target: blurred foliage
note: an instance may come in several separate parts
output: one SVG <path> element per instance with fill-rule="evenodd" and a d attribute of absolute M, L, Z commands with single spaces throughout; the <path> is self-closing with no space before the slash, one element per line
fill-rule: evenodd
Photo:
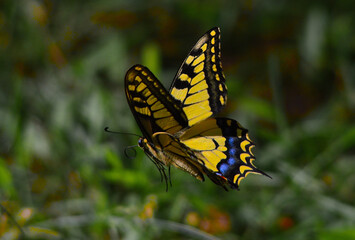
<path fill-rule="evenodd" d="M 355 33 L 355 2 L 350 0 L 332 1 L 272 1 L 268 0 L 218 1 L 109 1 L 4 0 L 0 2 L 0 210 L 0 239 L 272 239 L 354 239 L 355 225 Z M 241 184 L 241 191 L 226 192 L 209 181 L 202 183 L 185 173 L 172 169 L 172 186 L 167 193 L 156 168 L 138 148 L 136 156 L 131 149 L 125 157 L 124 148 L 136 144 L 137 139 L 129 135 L 108 134 L 102 130 L 108 125 L 113 130 L 140 134 L 124 96 L 123 81 L 126 70 L 133 64 L 141 63 L 151 68 L 166 86 L 170 84 L 180 64 L 201 35 L 215 25 L 222 28 L 222 60 L 229 90 L 229 103 L 223 114 L 236 119 L 249 130 L 256 143 L 256 165 L 273 177 L 251 176 Z"/>

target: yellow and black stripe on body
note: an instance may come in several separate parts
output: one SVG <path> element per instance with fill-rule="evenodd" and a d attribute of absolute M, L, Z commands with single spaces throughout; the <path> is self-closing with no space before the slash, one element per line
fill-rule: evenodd
<path fill-rule="evenodd" d="M 194 47 L 192 49 L 178 71 L 170 88 L 171 95 L 176 99 L 181 102 L 181 106 L 187 117 L 189 127 L 208 118 L 216 114 L 225 106 L 227 99 L 227 89 L 225 83 L 225 78 L 222 70 L 221 59 L 220 34 L 220 28 L 213 28 L 201 37 Z"/>

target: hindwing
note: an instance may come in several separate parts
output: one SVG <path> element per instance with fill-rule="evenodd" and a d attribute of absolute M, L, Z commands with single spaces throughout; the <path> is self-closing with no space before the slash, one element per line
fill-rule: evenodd
<path fill-rule="evenodd" d="M 253 164 L 255 158 L 252 149 L 254 145 L 250 139 L 248 134 L 248 130 L 244 128 L 236 121 L 232 119 L 222 118 L 210 118 L 192 127 L 188 130 L 180 137 L 180 141 L 188 148 L 193 151 L 196 156 L 198 156 L 199 160 L 212 174 L 207 174 L 214 182 L 222 180 L 218 179 L 221 177 L 233 188 L 238 188 L 240 181 L 250 173 L 253 173 L 267 175 L 256 168 Z"/>
<path fill-rule="evenodd" d="M 170 88 L 170 92 L 173 97 L 181 103 L 182 108 L 186 115 L 188 120 L 188 125 L 191 126 L 212 116 L 220 111 L 225 106 L 227 99 L 227 90 L 221 63 L 220 32 L 220 28 L 213 28 L 202 36 L 190 52 L 178 71 Z"/>

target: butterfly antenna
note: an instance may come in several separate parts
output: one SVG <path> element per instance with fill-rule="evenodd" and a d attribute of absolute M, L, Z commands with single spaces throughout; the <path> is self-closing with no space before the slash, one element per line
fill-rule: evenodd
<path fill-rule="evenodd" d="M 141 138 L 141 136 L 133 133 L 129 133 L 121 132 L 113 131 L 109 130 L 109 127 L 105 127 L 104 130 L 105 131 L 110 133 L 119 134 L 123 134 L 136 136 Z"/>

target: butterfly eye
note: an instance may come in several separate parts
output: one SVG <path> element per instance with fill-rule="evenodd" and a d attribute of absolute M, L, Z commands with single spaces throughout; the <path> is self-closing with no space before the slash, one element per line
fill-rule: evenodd
<path fill-rule="evenodd" d="M 142 148 L 144 147 L 144 142 L 143 138 L 139 138 L 138 142 L 138 146 Z"/>

